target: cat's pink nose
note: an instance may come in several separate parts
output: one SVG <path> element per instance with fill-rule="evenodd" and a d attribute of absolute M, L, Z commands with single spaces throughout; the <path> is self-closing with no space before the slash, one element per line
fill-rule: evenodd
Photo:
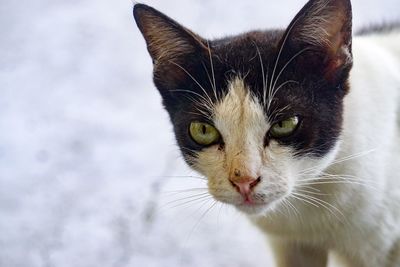
<path fill-rule="evenodd" d="M 251 192 L 256 185 L 261 181 L 261 177 L 256 178 L 248 177 L 240 177 L 240 179 L 230 179 L 231 184 L 233 185 L 242 196 L 247 197 Z"/>

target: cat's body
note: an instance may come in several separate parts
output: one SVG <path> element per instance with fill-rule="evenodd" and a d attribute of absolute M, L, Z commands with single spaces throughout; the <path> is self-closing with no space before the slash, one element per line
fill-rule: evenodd
<path fill-rule="evenodd" d="M 353 67 L 350 73 L 350 90 L 344 101 L 344 119 L 339 150 L 336 158 L 345 160 L 328 168 L 323 172 L 344 177 L 350 175 L 360 178 L 360 181 L 353 180 L 354 186 L 346 182 L 335 184 L 325 184 L 315 185 L 321 192 L 335 195 L 317 197 L 329 203 L 328 207 L 333 213 L 324 208 L 316 209 L 311 205 L 292 201 L 303 219 L 297 219 L 294 211 L 290 217 L 275 213 L 273 219 L 256 217 L 252 219 L 262 230 L 273 235 L 273 239 L 285 239 L 292 242 L 324 250 L 332 250 L 345 257 L 349 266 L 385 266 L 395 267 L 400 266 L 400 103 L 400 31 L 355 37 L 353 43 Z M 338 221 L 334 216 L 340 217 Z"/>
<path fill-rule="evenodd" d="M 247 214 L 252 221 L 269 236 L 275 250 L 278 267 L 326 267 L 328 252 L 335 252 L 349 267 L 400 267 L 400 29 L 389 32 L 364 34 L 351 39 L 351 8 L 348 0 L 311 0 L 294 19 L 286 31 L 254 32 L 235 37 L 212 41 L 205 40 L 153 9 L 143 5 L 136 5 L 134 12 L 136 20 L 146 40 L 154 65 L 154 81 L 163 98 L 164 104 L 171 117 L 178 143 L 187 162 L 196 170 L 208 177 L 209 192 L 218 200 L 234 205 Z"/>

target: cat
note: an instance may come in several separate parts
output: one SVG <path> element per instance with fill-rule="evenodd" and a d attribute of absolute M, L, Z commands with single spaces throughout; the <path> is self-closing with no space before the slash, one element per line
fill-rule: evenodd
<path fill-rule="evenodd" d="M 248 216 L 250 220 L 266 234 L 273 248 L 277 267 L 326 267 L 331 254 L 340 258 L 346 266 L 361 267 L 400 267 L 400 27 L 395 27 L 390 31 L 365 31 L 359 35 L 352 35 L 352 12 L 350 0 L 309 0 L 285 30 L 252 31 L 239 35 L 208 41 L 151 7 L 143 4 L 134 5 L 134 18 L 146 42 L 154 67 L 154 82 L 162 97 L 164 106 L 169 114 L 182 155 L 189 166 L 207 178 L 209 193 L 217 200 L 234 206 Z"/>

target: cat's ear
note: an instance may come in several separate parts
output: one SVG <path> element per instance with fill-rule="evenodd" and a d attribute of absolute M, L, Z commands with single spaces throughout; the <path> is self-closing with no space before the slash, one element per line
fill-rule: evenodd
<path fill-rule="evenodd" d="M 144 37 L 149 52 L 155 65 L 172 62 L 179 64 L 186 56 L 205 48 L 206 42 L 202 38 L 165 15 L 153 8 L 143 4 L 136 4 L 134 7 L 133 12 L 136 23 Z"/>
<path fill-rule="evenodd" d="M 152 58 L 154 71 L 154 80 L 161 94 L 164 95 L 171 89 L 177 87 L 187 77 L 190 70 L 187 64 L 195 62 L 200 57 L 198 56 L 208 51 L 207 42 L 199 36 L 165 15 L 151 7 L 143 4 L 136 4 L 133 10 L 133 14 L 136 22 L 145 39 L 148 50 Z"/>
<path fill-rule="evenodd" d="M 352 13 L 350 0 L 310 0 L 295 17 L 289 26 L 282 42 L 288 42 L 292 48 L 301 49 L 307 49 L 324 55 L 323 62 L 323 66 L 324 74 L 327 79 L 332 79 L 342 70 L 350 70 L 352 63 Z"/>

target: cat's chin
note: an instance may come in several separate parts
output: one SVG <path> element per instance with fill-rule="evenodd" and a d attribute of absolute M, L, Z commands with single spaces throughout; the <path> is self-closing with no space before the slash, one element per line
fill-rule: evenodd
<path fill-rule="evenodd" d="M 250 216 L 265 216 L 267 213 L 274 212 L 277 207 L 279 207 L 279 203 L 280 203 L 279 199 L 268 203 L 256 203 L 250 204 L 244 203 L 235 205 L 236 209 Z"/>
<path fill-rule="evenodd" d="M 267 204 L 246 204 L 242 203 L 244 204 L 235 205 L 236 209 L 237 209 L 242 212 L 249 215 L 264 215 L 270 208 L 271 207 Z"/>

